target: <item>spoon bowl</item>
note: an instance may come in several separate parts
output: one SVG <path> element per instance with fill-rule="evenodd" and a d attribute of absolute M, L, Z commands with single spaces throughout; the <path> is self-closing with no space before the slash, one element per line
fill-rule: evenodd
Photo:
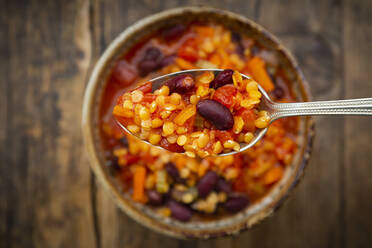
<path fill-rule="evenodd" d="M 279 103 L 273 102 L 266 91 L 258 83 L 258 88 L 262 95 L 261 100 L 258 106 L 258 110 L 264 110 L 268 112 L 269 119 L 269 125 L 274 121 L 280 118 L 295 116 L 320 115 L 372 115 L 372 98 L 367 98 L 343 100 L 310 102 L 294 103 Z M 195 77 L 205 72 L 213 72 L 215 75 L 224 70 L 220 69 L 195 69 L 191 70 L 186 70 L 168 74 L 150 80 L 152 83 L 152 92 L 159 88 L 168 80 L 177 76 L 187 74 Z M 268 128 L 256 129 L 254 137 L 250 143 L 240 143 L 240 151 L 231 151 L 211 156 L 224 156 L 233 155 L 245 151 L 255 145 L 265 134 Z M 118 123 L 126 132 L 131 133 L 128 129 L 117 120 Z M 251 79 L 248 75 L 241 74 L 244 79 Z M 149 145 L 153 145 L 145 140 L 141 140 Z M 163 149 L 165 149 L 160 146 L 156 146 Z"/>
<path fill-rule="evenodd" d="M 205 72 L 212 72 L 215 76 L 219 73 L 223 71 L 223 69 L 194 69 L 190 70 L 185 70 L 164 75 L 149 80 L 152 84 L 152 92 L 158 89 L 167 81 L 177 76 L 188 74 L 194 77 L 198 76 Z M 229 152 L 222 153 L 215 155 L 210 156 L 224 156 L 233 155 L 244 151 L 250 148 L 256 144 L 265 134 L 267 131 L 267 127 L 262 129 L 258 129 L 255 133 L 254 137 L 250 143 L 240 143 L 240 151 L 235 151 L 233 150 Z M 258 86 L 259 90 L 263 96 L 262 100 L 259 105 L 259 110 L 268 110 L 267 106 L 269 106 L 268 104 L 273 103 L 266 91 L 259 85 Z M 123 130 L 139 139 L 138 137 L 134 135 L 123 125 L 116 118 L 116 121 Z M 160 146 L 152 144 L 146 140 L 140 140 L 147 144 L 166 150 L 166 149 Z M 242 74 L 243 79 L 250 79 L 252 78 L 246 75 Z"/>

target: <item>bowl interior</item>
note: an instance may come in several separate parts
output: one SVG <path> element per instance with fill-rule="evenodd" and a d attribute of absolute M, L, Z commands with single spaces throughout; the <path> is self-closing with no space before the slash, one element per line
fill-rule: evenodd
<path fill-rule="evenodd" d="M 282 179 L 266 196 L 259 201 L 252 204 L 245 210 L 231 216 L 211 221 L 195 221 L 184 223 L 168 218 L 159 215 L 149 207 L 132 201 L 128 195 L 123 193 L 104 165 L 104 157 L 99 130 L 99 108 L 108 75 L 116 60 L 132 48 L 134 44 L 161 28 L 172 23 L 188 23 L 193 21 L 210 22 L 221 24 L 232 30 L 245 34 L 259 41 L 261 45 L 276 52 L 288 78 L 291 82 L 298 101 L 309 101 L 310 96 L 308 88 L 301 72 L 298 67 L 297 63 L 292 56 L 279 42 L 274 36 L 255 23 L 241 16 L 225 11 L 203 7 L 185 7 L 166 11 L 146 18 L 138 22 L 127 29 L 116 38 L 102 56 L 94 68 L 87 87 L 83 105 L 83 131 L 85 143 L 88 151 L 91 166 L 97 177 L 106 189 L 110 192 L 118 206 L 134 219 L 150 228 L 172 236 L 183 238 L 207 238 L 236 233 L 257 223 L 269 215 L 281 204 L 293 187 L 298 181 L 309 158 L 313 134 L 313 121 L 309 118 L 301 118 L 299 134 L 297 139 L 298 149 L 294 157 L 292 165 L 288 166 Z"/>

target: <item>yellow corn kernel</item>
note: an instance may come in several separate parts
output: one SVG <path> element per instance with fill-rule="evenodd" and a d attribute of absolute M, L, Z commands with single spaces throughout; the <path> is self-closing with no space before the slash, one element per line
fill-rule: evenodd
<path fill-rule="evenodd" d="M 154 113 L 155 112 L 157 108 L 157 104 L 156 101 L 153 101 L 150 105 L 149 109 L 150 113 Z"/>
<path fill-rule="evenodd" d="M 255 126 L 258 128 L 266 128 L 268 125 L 270 119 L 268 117 L 262 116 L 264 117 L 259 117 L 259 118 L 255 120 Z"/>
<path fill-rule="evenodd" d="M 143 92 L 139 90 L 134 90 L 131 94 L 131 96 L 132 102 L 136 103 L 141 102 L 144 96 Z"/>
<path fill-rule="evenodd" d="M 255 103 L 249 99 L 245 99 L 241 101 L 240 104 L 243 108 L 250 109 L 252 109 L 254 107 Z"/>
<path fill-rule="evenodd" d="M 191 136 L 193 138 L 197 138 L 202 134 L 204 134 L 200 131 L 198 131 L 191 133 L 190 137 Z"/>
<path fill-rule="evenodd" d="M 155 118 L 154 120 L 153 118 L 151 125 L 152 123 L 152 128 L 157 128 L 163 125 L 163 120 L 162 120 L 159 118 Z"/>
<path fill-rule="evenodd" d="M 172 93 L 170 97 L 170 102 L 175 105 L 178 105 L 180 103 L 181 99 L 181 95 L 177 93 Z"/>
<path fill-rule="evenodd" d="M 209 94 L 209 87 L 206 87 L 202 85 L 201 85 L 197 87 L 196 94 L 198 96 L 203 97 Z"/>
<path fill-rule="evenodd" d="M 176 105 L 172 104 L 165 104 L 164 107 L 164 109 L 168 111 L 172 111 L 176 109 L 177 108 Z"/>
<path fill-rule="evenodd" d="M 195 153 L 191 151 L 186 151 L 185 154 L 186 155 L 189 157 L 194 158 L 195 158 Z"/>
<path fill-rule="evenodd" d="M 141 123 L 141 127 L 142 127 L 147 130 L 151 129 L 152 125 L 152 121 L 148 119 L 149 120 L 142 120 Z"/>
<path fill-rule="evenodd" d="M 201 84 L 208 85 L 209 88 L 209 84 L 214 78 L 214 74 L 211 72 L 205 72 L 201 75 L 196 78 L 197 82 Z"/>
<path fill-rule="evenodd" d="M 167 141 L 172 144 L 175 144 L 177 141 L 177 135 L 173 135 L 175 134 L 171 135 L 167 137 Z"/>
<path fill-rule="evenodd" d="M 183 59 L 179 57 L 178 56 L 175 60 L 176 64 L 182 69 L 184 70 L 195 69 L 195 66 L 191 63 L 186 60 Z"/>
<path fill-rule="evenodd" d="M 165 104 L 165 96 L 161 95 L 160 95 L 156 97 L 156 100 L 155 100 L 158 106 L 164 106 Z"/>
<path fill-rule="evenodd" d="M 200 98 L 200 96 L 192 95 L 190 97 L 190 103 L 196 105 L 198 102 Z"/>
<path fill-rule="evenodd" d="M 169 117 L 172 113 L 173 112 L 169 111 L 165 110 L 165 111 L 160 112 L 160 115 L 162 119 L 165 119 Z"/>
<path fill-rule="evenodd" d="M 214 45 L 211 40 L 207 39 L 202 43 L 201 48 L 202 50 L 207 53 L 212 53 L 215 49 Z"/>
<path fill-rule="evenodd" d="M 251 81 L 247 83 L 246 87 L 246 91 L 249 92 L 254 90 L 255 91 L 259 90 L 258 89 L 258 85 L 257 82 L 256 82 L 253 80 L 251 80 Z"/>
<path fill-rule="evenodd" d="M 148 129 L 143 128 L 141 131 L 141 132 L 139 136 L 140 139 L 145 140 L 149 138 L 150 133 Z"/>
<path fill-rule="evenodd" d="M 253 133 L 249 132 L 245 134 L 244 137 L 244 142 L 248 144 L 249 143 L 253 140 L 254 136 Z"/>
<path fill-rule="evenodd" d="M 163 127 L 163 131 L 165 135 L 169 135 L 173 134 L 175 130 L 175 126 L 174 123 L 168 121 L 164 123 Z"/>
<path fill-rule="evenodd" d="M 249 93 L 248 93 L 250 98 L 256 99 L 260 99 L 262 95 L 258 90 L 256 91 L 249 91 Z"/>
<path fill-rule="evenodd" d="M 230 180 L 235 179 L 238 175 L 238 170 L 235 168 L 227 168 L 225 174 L 225 178 L 228 180 Z"/>
<path fill-rule="evenodd" d="M 243 62 L 237 54 L 232 54 L 231 56 L 230 54 L 230 59 L 232 63 L 236 66 L 236 69 L 240 70 L 244 68 L 245 66 L 244 60 Z"/>
<path fill-rule="evenodd" d="M 178 134 L 183 134 L 187 132 L 187 128 L 183 127 L 177 127 L 176 132 Z"/>
<path fill-rule="evenodd" d="M 141 120 L 139 116 L 138 115 L 134 115 L 134 123 L 139 126 L 141 125 Z"/>
<path fill-rule="evenodd" d="M 161 216 L 168 217 L 171 215 L 171 210 L 167 207 L 161 207 L 163 208 L 159 208 L 157 211 Z"/>
<path fill-rule="evenodd" d="M 196 106 L 194 105 L 189 105 L 184 109 L 175 117 L 173 121 L 178 125 L 181 126 L 190 118 L 196 114 Z"/>
<path fill-rule="evenodd" d="M 213 148 L 213 152 L 214 154 L 218 154 L 222 152 L 223 148 L 221 143 L 222 142 L 218 141 L 214 144 Z"/>
<path fill-rule="evenodd" d="M 136 125 L 128 125 L 127 128 L 130 132 L 134 133 L 138 133 L 140 131 L 140 127 Z"/>
<path fill-rule="evenodd" d="M 154 92 L 155 96 L 156 95 L 168 96 L 170 91 L 168 86 L 164 85 L 159 89 Z"/>
<path fill-rule="evenodd" d="M 182 178 L 186 178 L 190 175 L 190 171 L 187 167 L 183 167 L 180 171 L 180 177 Z"/>
<path fill-rule="evenodd" d="M 234 119 L 233 131 L 235 134 L 239 134 L 241 132 L 244 125 L 244 122 L 241 116 L 235 116 Z"/>
<path fill-rule="evenodd" d="M 146 107 L 142 107 L 139 112 L 139 116 L 141 120 L 146 120 L 150 119 L 150 113 L 149 111 Z"/>
<path fill-rule="evenodd" d="M 261 111 L 259 111 L 258 114 L 259 117 L 267 117 L 268 119 L 269 115 L 268 117 L 268 112 L 263 110 Z"/>
<path fill-rule="evenodd" d="M 133 115 L 134 115 L 132 111 L 128 109 L 126 109 L 118 105 L 116 105 L 113 110 L 113 114 L 117 116 L 119 116 L 129 118 L 133 117 Z"/>
<path fill-rule="evenodd" d="M 185 135 L 180 135 L 177 139 L 177 144 L 181 146 L 185 145 L 187 141 L 187 136 Z"/>
<path fill-rule="evenodd" d="M 203 133 L 199 136 L 199 137 L 197 141 L 197 144 L 199 148 L 203 148 L 208 144 L 209 140 L 209 136 L 207 134 Z"/>
<path fill-rule="evenodd" d="M 123 104 L 123 107 L 127 109 L 132 109 L 133 108 L 133 104 L 131 100 L 125 100 Z"/>
<path fill-rule="evenodd" d="M 198 150 L 197 153 L 199 157 L 203 158 L 209 156 L 209 153 L 207 151 L 203 150 Z"/>
<path fill-rule="evenodd" d="M 136 115 L 139 115 L 139 113 L 143 106 L 140 104 L 136 104 L 134 108 L 134 111 Z"/>
<path fill-rule="evenodd" d="M 238 151 L 240 150 L 240 146 L 239 143 L 236 142 L 232 140 L 226 140 L 228 141 L 224 142 L 224 148 L 231 149 L 236 150 L 234 151 Z"/>
<path fill-rule="evenodd" d="M 145 188 L 148 189 L 152 189 L 155 185 L 155 175 L 153 174 L 149 174 L 146 178 L 145 184 Z"/>
<path fill-rule="evenodd" d="M 115 149 L 113 152 L 113 155 L 117 157 L 118 157 L 122 156 L 127 155 L 128 152 L 126 148 L 117 148 L 119 149 Z"/>
<path fill-rule="evenodd" d="M 242 81 L 243 79 L 242 80 L 242 76 L 238 71 L 234 71 L 233 76 L 232 74 L 233 82 L 235 87 L 239 87 L 239 85 Z"/>

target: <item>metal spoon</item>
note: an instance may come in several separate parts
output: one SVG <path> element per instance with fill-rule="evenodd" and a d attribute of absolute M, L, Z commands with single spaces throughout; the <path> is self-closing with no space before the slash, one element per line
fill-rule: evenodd
<path fill-rule="evenodd" d="M 277 103 L 272 101 L 266 91 L 258 84 L 258 88 L 262 95 L 261 101 L 258 107 L 259 110 L 265 110 L 268 112 L 270 119 L 269 125 L 276 120 L 286 117 L 295 116 L 326 115 L 372 115 L 372 98 L 366 98 L 342 100 L 308 102 L 288 103 Z M 171 78 L 184 74 L 190 74 L 193 76 L 197 76 L 204 72 L 213 72 L 215 75 L 224 70 L 220 69 L 194 69 L 192 70 L 186 70 L 168 74 L 150 80 L 152 83 L 152 91 L 154 91 L 162 86 L 162 84 Z M 245 151 L 257 143 L 265 134 L 268 128 L 266 128 L 257 130 L 254 137 L 250 143 L 240 143 L 240 151 L 233 151 L 216 155 L 217 156 L 224 156 L 236 154 Z M 126 132 L 131 133 L 119 121 L 118 123 Z M 241 74 L 243 78 L 250 79 L 250 77 L 243 74 Z M 151 145 L 148 141 L 142 140 L 144 142 Z M 159 146 L 157 146 L 160 148 L 165 149 Z"/>

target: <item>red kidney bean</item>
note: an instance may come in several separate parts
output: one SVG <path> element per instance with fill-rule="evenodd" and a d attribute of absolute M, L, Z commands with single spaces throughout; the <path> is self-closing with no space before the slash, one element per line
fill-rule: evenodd
<path fill-rule="evenodd" d="M 228 194 L 232 192 L 232 187 L 231 183 L 225 180 L 224 178 L 220 177 L 217 182 L 216 187 L 217 191 L 222 192 L 224 192 Z"/>
<path fill-rule="evenodd" d="M 160 62 L 160 67 L 164 67 L 170 64 L 172 64 L 176 56 L 174 55 L 170 55 L 163 57 L 163 58 Z"/>
<path fill-rule="evenodd" d="M 157 60 L 162 56 L 162 52 L 158 48 L 154 47 L 150 47 L 148 48 L 147 48 L 144 55 L 143 60 Z"/>
<path fill-rule="evenodd" d="M 170 208 L 172 217 L 176 219 L 184 222 L 188 221 L 192 217 L 192 213 L 191 209 L 184 205 L 177 202 L 173 200 L 169 200 L 167 205 Z"/>
<path fill-rule="evenodd" d="M 184 152 L 184 148 L 175 143 L 173 144 L 169 143 L 166 138 L 163 138 L 160 142 L 160 146 L 172 152 L 175 152 L 180 153 Z"/>
<path fill-rule="evenodd" d="M 182 24 L 176 24 L 176 25 L 169 27 L 165 28 L 162 33 L 162 36 L 164 40 L 169 41 L 173 40 L 180 37 L 186 29 L 186 27 Z"/>
<path fill-rule="evenodd" d="M 211 83 L 210 82 L 210 87 L 216 89 L 223 86 L 227 84 L 233 84 L 233 78 L 232 80 L 233 70 L 229 69 L 226 69 L 221 72 L 220 71 Z"/>
<path fill-rule="evenodd" d="M 212 124 L 219 130 L 227 130 L 232 128 L 234 124 L 234 121 L 233 116 L 229 109 L 221 103 L 214 100 L 205 99 L 200 101 L 199 101 L 197 105 L 197 110 L 200 115 L 206 119 Z"/>
<path fill-rule="evenodd" d="M 254 57 L 255 56 L 260 52 L 260 48 L 256 45 L 253 45 L 251 48 L 251 53 Z"/>
<path fill-rule="evenodd" d="M 116 80 L 125 85 L 127 85 L 133 82 L 137 76 L 135 70 L 125 61 L 124 60 L 120 60 L 115 66 L 113 70 L 113 76 Z"/>
<path fill-rule="evenodd" d="M 178 170 L 173 162 L 169 162 L 165 164 L 165 169 L 170 177 L 172 178 L 174 182 L 178 183 L 182 183 L 186 182 L 180 177 Z"/>
<path fill-rule="evenodd" d="M 223 206 L 225 209 L 226 210 L 230 212 L 237 212 L 247 207 L 249 203 L 248 197 L 244 196 L 232 196 L 227 199 Z"/>
<path fill-rule="evenodd" d="M 191 91 L 195 84 L 195 82 L 192 76 L 191 75 L 183 74 L 184 75 L 180 75 L 173 78 L 172 78 L 163 84 L 167 86 L 168 86 L 170 90 L 170 94 L 174 92 L 176 92 L 182 94 L 186 93 L 190 91 Z"/>
<path fill-rule="evenodd" d="M 218 179 L 218 175 L 213 171 L 208 171 L 199 181 L 197 187 L 198 191 L 200 196 L 203 197 L 207 196 L 214 188 L 216 184 Z"/>
<path fill-rule="evenodd" d="M 129 145 L 128 140 L 126 136 L 123 136 L 123 137 L 119 139 L 120 144 L 127 148 Z"/>
<path fill-rule="evenodd" d="M 244 56 L 244 51 L 245 49 L 243 45 L 241 36 L 240 34 L 236 32 L 232 32 L 231 34 L 231 38 L 232 40 L 236 45 L 236 51 L 240 56 Z"/>
<path fill-rule="evenodd" d="M 150 190 L 148 191 L 147 192 L 147 196 L 149 200 L 149 203 L 156 206 L 161 205 L 163 201 L 163 197 L 160 193 L 155 190 Z"/>
<path fill-rule="evenodd" d="M 150 47 L 146 49 L 144 56 L 138 64 L 137 66 L 139 74 L 142 76 L 145 76 L 151 72 L 159 68 L 162 55 L 161 51 L 158 48 L 154 47 Z"/>

